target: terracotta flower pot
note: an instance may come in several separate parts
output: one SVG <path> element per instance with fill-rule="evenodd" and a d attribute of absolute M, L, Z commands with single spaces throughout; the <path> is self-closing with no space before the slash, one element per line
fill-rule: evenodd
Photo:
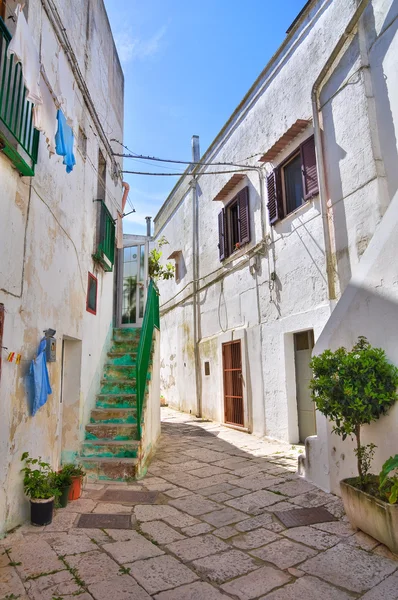
<path fill-rule="evenodd" d="M 82 485 L 83 477 L 81 476 L 72 476 L 72 482 L 69 493 L 68 499 L 71 501 L 79 499 L 81 497 L 82 489 Z"/>

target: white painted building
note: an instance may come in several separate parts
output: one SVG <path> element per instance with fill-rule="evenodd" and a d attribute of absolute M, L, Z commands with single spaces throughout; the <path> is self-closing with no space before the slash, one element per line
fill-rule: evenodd
<path fill-rule="evenodd" d="M 16 5 L 13 0 L 3 0 L 0 4 L 3 19 L 0 23 L 0 171 L 0 317 L 3 322 L 0 332 L 2 358 L 0 378 L 0 535 L 21 522 L 29 506 L 23 496 L 20 457 L 24 451 L 49 461 L 56 468 L 60 463 L 61 453 L 65 461 L 76 456 L 97 393 L 112 330 L 114 311 L 114 220 L 121 209 L 123 192 L 120 165 L 114 159 L 109 138 L 123 139 L 123 76 L 106 13 L 103 0 L 83 0 L 77 3 L 58 0 L 28 0 L 24 9 L 32 36 L 49 81 L 57 68 L 55 55 L 42 50 L 52 45 L 67 57 L 65 70 L 72 81 L 75 110 L 74 132 L 76 165 L 68 175 L 59 155 L 50 158 L 43 135 L 34 133 L 30 123 L 26 124 L 27 137 L 18 127 L 23 114 L 31 111 L 18 87 L 18 78 L 10 86 L 3 72 L 10 67 L 6 57 L 6 45 L 16 26 L 11 19 Z M 55 361 L 48 364 L 52 393 L 43 407 L 32 417 L 27 396 L 27 373 L 45 329 L 55 329 L 56 351 Z M 6 362 L 9 351 L 21 355 L 21 363 Z M 15 112 L 11 118 L 5 106 L 7 94 Z"/>
<path fill-rule="evenodd" d="M 354 461 L 349 458 L 349 445 L 344 451 L 321 415 L 316 415 L 307 388 L 311 375 L 308 364 L 315 342 L 317 348 L 354 343 L 358 335 L 368 335 L 370 342 L 385 347 L 390 358 L 398 364 L 398 350 L 389 335 L 392 312 L 365 309 L 353 328 L 347 325 L 352 313 L 346 312 L 342 324 L 340 305 L 350 289 L 350 282 L 372 248 L 368 244 L 383 232 L 384 215 L 397 189 L 397 139 L 395 128 L 398 121 L 397 48 L 398 3 L 394 0 L 310 0 L 288 31 L 286 39 L 201 159 L 202 163 L 181 178 L 155 218 L 155 237 L 165 236 L 170 245 L 163 247 L 164 259 L 176 260 L 176 280 L 161 282 L 161 392 L 171 406 L 292 443 L 308 441 L 306 475 L 324 488 L 336 490 L 339 477 L 354 472 Z M 397 242 L 390 238 L 388 276 L 379 262 L 377 276 L 365 281 L 373 294 L 389 293 L 393 299 L 389 307 L 395 311 L 397 276 L 391 261 Z M 394 410 L 371 430 L 378 447 L 377 464 L 397 450 L 385 440 L 383 431 L 396 429 L 398 411 Z M 326 333 L 337 318 L 335 337 Z"/>

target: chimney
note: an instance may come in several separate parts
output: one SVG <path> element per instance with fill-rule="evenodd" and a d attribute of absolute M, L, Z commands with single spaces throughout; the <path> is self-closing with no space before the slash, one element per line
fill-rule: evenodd
<path fill-rule="evenodd" d="M 191 142 L 192 146 L 192 158 L 194 163 L 196 163 L 200 161 L 200 151 L 199 136 L 197 135 L 193 135 L 192 138 Z"/>
<path fill-rule="evenodd" d="M 144 218 L 146 219 L 147 230 L 147 237 L 151 237 L 151 218 L 152 217 L 148 216 Z"/>

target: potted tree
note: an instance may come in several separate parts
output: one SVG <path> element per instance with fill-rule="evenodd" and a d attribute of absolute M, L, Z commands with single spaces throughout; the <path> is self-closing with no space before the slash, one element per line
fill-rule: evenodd
<path fill-rule="evenodd" d="M 34 459 L 30 457 L 28 452 L 24 452 L 21 459 L 27 465 L 21 470 L 24 474 L 23 483 L 25 495 L 30 499 L 31 515 L 31 525 L 42 526 L 50 524 L 52 520 L 55 499 L 59 494 L 55 480 L 56 475 L 49 464 L 41 460 L 41 457 Z"/>
<path fill-rule="evenodd" d="M 68 498 L 70 502 L 71 501 L 79 499 L 81 497 L 82 489 L 83 477 L 86 475 L 81 465 L 76 465 L 72 463 L 69 463 L 63 466 L 62 471 L 65 475 L 71 476 L 71 485 Z"/>
<path fill-rule="evenodd" d="M 55 476 L 55 484 L 59 492 L 59 496 L 57 506 L 64 508 L 67 506 L 71 487 L 72 483 L 72 478 L 69 472 L 65 471 L 63 467 Z"/>
<path fill-rule="evenodd" d="M 387 360 L 385 353 L 381 348 L 373 348 L 365 337 L 361 336 L 350 352 L 342 347 L 334 352 L 327 350 L 321 354 L 312 358 L 310 365 L 313 371 L 313 378 L 310 385 L 313 400 L 318 410 L 334 423 L 333 432 L 345 439 L 349 436 L 355 438 L 356 442 L 355 452 L 358 476 L 340 482 L 341 495 L 346 513 L 352 525 L 362 530 L 388 546 L 393 552 L 398 552 L 398 507 L 386 502 L 386 494 L 390 492 L 390 497 L 395 498 L 395 492 L 391 494 L 391 482 L 390 471 L 382 478 L 369 473 L 376 446 L 372 443 L 365 446 L 361 444 L 361 426 L 373 422 L 388 411 L 397 399 L 398 369 Z"/>

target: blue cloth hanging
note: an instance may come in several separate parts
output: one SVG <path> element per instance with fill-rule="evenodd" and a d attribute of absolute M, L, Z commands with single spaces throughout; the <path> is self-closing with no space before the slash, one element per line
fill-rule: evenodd
<path fill-rule="evenodd" d="M 66 172 L 70 173 L 73 169 L 76 163 L 75 157 L 73 152 L 74 144 L 74 136 L 72 128 L 68 124 L 62 111 L 58 110 L 57 116 L 58 128 L 55 139 L 56 143 L 56 153 L 59 155 L 64 157 L 63 164 L 66 165 Z"/>
<path fill-rule="evenodd" d="M 33 394 L 32 411 L 33 417 L 39 409 L 46 403 L 48 395 L 52 394 L 47 367 L 46 356 L 46 349 L 47 341 L 44 337 L 39 344 L 37 356 L 31 363 L 29 373 L 31 380 Z"/>

